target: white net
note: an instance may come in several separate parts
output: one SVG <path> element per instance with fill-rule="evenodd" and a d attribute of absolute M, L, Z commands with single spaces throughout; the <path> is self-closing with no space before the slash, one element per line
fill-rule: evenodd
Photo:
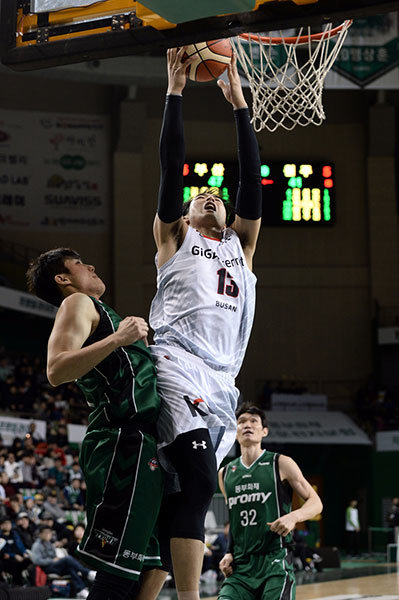
<path fill-rule="evenodd" d="M 237 53 L 239 62 L 249 82 L 253 100 L 252 110 L 253 114 L 252 121 L 255 131 L 260 131 L 265 128 L 273 132 L 280 126 L 289 131 L 297 125 L 306 126 L 310 124 L 321 125 L 325 118 L 322 100 L 322 96 L 325 77 L 332 66 L 343 44 L 352 21 L 345 21 L 341 26 L 334 28 L 331 23 L 326 25 L 320 34 L 312 34 L 310 27 L 301 28 L 296 36 L 283 37 L 283 32 L 279 32 L 279 37 L 267 37 L 251 34 L 231 39 Z"/>

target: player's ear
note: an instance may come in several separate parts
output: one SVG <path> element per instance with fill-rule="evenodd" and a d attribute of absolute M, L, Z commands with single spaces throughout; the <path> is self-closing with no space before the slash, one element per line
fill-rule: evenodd
<path fill-rule="evenodd" d="M 190 220 L 189 219 L 188 214 L 185 215 L 184 214 L 182 218 L 184 222 L 188 225 L 190 224 Z"/>
<path fill-rule="evenodd" d="M 263 430 L 263 437 L 267 437 L 269 432 L 268 427 L 264 427 Z"/>
<path fill-rule="evenodd" d="M 71 280 L 69 279 L 68 275 L 64 273 L 65 274 L 58 274 L 54 276 L 54 280 L 57 285 L 64 286 L 71 284 Z"/>

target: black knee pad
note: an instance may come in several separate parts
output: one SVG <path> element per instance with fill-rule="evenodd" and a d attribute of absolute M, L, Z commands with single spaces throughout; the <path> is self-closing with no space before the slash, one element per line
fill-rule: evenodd
<path fill-rule="evenodd" d="M 176 494 L 172 494 L 166 499 L 167 509 L 164 516 L 169 520 L 168 528 L 170 537 L 179 537 L 204 540 L 204 523 L 206 514 L 217 486 L 217 466 L 215 454 L 208 430 L 204 428 L 179 435 L 173 443 L 166 448 L 167 457 L 173 465 L 179 477 L 181 491 Z"/>

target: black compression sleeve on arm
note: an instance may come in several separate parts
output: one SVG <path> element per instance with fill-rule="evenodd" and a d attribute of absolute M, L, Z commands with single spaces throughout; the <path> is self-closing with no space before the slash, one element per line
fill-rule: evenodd
<path fill-rule="evenodd" d="M 166 223 L 171 223 L 179 219 L 182 215 L 183 195 L 183 171 L 185 154 L 182 107 L 182 97 L 175 95 L 167 95 L 159 146 L 161 171 L 161 177 L 158 198 L 158 215 L 161 220 Z"/>
<path fill-rule="evenodd" d="M 262 213 L 262 192 L 260 170 L 260 158 L 258 146 L 254 131 L 250 122 L 249 109 L 247 108 L 234 110 L 237 132 L 239 168 L 239 186 L 236 201 L 236 212 L 240 217 L 251 220 L 256 220 L 260 218 Z"/>
<path fill-rule="evenodd" d="M 234 543 L 231 531 L 231 526 L 229 529 L 228 541 L 227 548 L 226 552 L 229 553 L 233 554 Z"/>

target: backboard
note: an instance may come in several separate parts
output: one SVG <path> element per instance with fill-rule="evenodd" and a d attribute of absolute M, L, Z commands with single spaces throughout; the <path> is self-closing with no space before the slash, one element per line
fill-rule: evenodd
<path fill-rule="evenodd" d="M 0 0 L 0 50 L 2 63 L 15 70 L 30 70 L 119 56 L 147 53 L 159 54 L 167 48 L 196 42 L 229 37 L 248 32 L 259 32 L 327 22 L 398 10 L 398 2 L 390 0 L 202 0 L 198 3 L 187 0 L 145 0 L 141 2 L 129 0 Z"/>

